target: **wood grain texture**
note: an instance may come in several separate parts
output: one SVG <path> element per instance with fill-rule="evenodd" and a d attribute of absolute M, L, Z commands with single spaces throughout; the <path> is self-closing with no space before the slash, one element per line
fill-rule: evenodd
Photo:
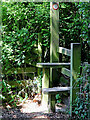
<path fill-rule="evenodd" d="M 61 73 L 67 75 L 69 78 L 70 76 L 70 70 L 66 68 L 62 68 L 61 71 Z"/>
<path fill-rule="evenodd" d="M 55 94 L 59 92 L 68 91 L 70 90 L 70 87 L 55 87 L 51 88 L 45 88 L 42 90 L 44 94 L 50 93 L 50 94 L 54 93 Z"/>
<path fill-rule="evenodd" d="M 65 55 L 70 56 L 71 54 L 71 50 L 67 49 L 63 47 L 59 47 L 57 50 L 57 52 L 61 53 Z"/>
<path fill-rule="evenodd" d="M 66 66 L 70 66 L 70 63 L 37 63 L 37 67 L 42 67 L 51 68 L 49 67 L 56 68 L 60 68 Z"/>

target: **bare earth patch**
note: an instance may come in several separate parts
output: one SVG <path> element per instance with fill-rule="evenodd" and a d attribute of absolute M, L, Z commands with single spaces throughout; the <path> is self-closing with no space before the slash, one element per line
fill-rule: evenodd
<path fill-rule="evenodd" d="M 46 112 L 44 107 L 40 106 L 42 105 L 37 103 L 39 102 L 33 102 L 33 100 L 29 100 L 29 99 L 24 102 L 26 103 L 20 104 L 18 108 L 15 108 L 11 109 L 13 108 L 5 109 L 3 107 L 2 112 L 2 119 L 0 120 L 38 120 L 36 119 L 41 120 L 44 118 L 47 120 L 50 120 L 51 118 L 55 119 L 64 120 L 69 120 L 69 115 L 60 113 L 61 112 L 57 113 L 58 112 L 54 113 L 48 113 Z"/>

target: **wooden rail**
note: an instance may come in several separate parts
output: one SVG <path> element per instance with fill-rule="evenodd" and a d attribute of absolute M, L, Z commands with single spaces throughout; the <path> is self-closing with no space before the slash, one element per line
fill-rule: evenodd
<path fill-rule="evenodd" d="M 61 73 L 67 75 L 69 78 L 70 76 L 70 70 L 66 68 L 62 68 L 61 71 Z"/>
<path fill-rule="evenodd" d="M 45 88 L 41 91 L 45 94 L 49 94 L 47 93 L 52 94 L 57 94 L 57 93 L 66 91 L 70 91 L 70 87 L 55 87 L 51 88 Z"/>
<path fill-rule="evenodd" d="M 33 73 L 37 71 L 37 68 L 35 67 L 27 67 L 25 68 L 13 68 L 7 71 L 8 72 L 4 71 L 3 70 L 3 74 L 14 74 L 15 70 L 17 74 L 24 73 Z"/>
<path fill-rule="evenodd" d="M 71 50 L 67 49 L 63 47 L 59 47 L 57 51 L 58 52 L 66 55 L 69 56 L 71 55 Z"/>
<path fill-rule="evenodd" d="M 46 68 L 51 68 L 49 67 L 54 68 L 60 68 L 64 66 L 70 66 L 70 63 L 37 63 L 37 67 Z"/>

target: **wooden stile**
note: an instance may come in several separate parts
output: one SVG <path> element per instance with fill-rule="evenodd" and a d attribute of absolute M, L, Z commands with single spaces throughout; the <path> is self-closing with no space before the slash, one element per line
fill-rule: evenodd
<path fill-rule="evenodd" d="M 80 70 L 81 56 L 81 48 L 80 43 L 71 43 L 71 50 L 61 47 L 59 47 L 59 9 L 55 10 L 51 7 L 55 4 L 60 4 L 57 2 L 51 2 L 50 5 L 50 32 L 51 36 L 50 41 L 50 63 L 37 63 L 37 67 L 39 67 L 43 68 L 43 72 L 42 87 L 42 104 L 48 108 L 48 112 L 55 112 L 55 94 L 59 92 L 70 91 L 70 116 L 72 116 L 72 107 L 73 103 L 76 98 L 76 94 L 79 90 L 77 87 L 76 89 L 74 85 L 77 84 L 77 76 L 79 72 L 80 74 Z M 57 71 L 57 68 L 62 68 L 61 71 L 61 73 L 70 77 L 70 87 L 55 87 L 55 83 L 57 83 L 59 78 Z M 71 59 L 70 63 L 59 63 L 59 53 L 61 53 L 65 55 L 70 56 L 70 60 Z M 68 66 L 70 66 L 70 70 L 66 68 L 64 68 Z"/>
<path fill-rule="evenodd" d="M 38 33 L 38 62 L 42 62 L 42 34 L 40 33 Z M 37 71 L 38 75 L 38 77 L 41 73 L 42 69 L 40 68 L 39 67 Z M 38 87 L 38 92 L 39 94 L 41 90 L 39 86 L 39 85 L 37 85 Z"/>

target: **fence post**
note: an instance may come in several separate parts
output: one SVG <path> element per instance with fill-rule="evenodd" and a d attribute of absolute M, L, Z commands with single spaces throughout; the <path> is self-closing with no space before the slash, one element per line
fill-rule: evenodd
<path fill-rule="evenodd" d="M 77 94 L 75 93 L 79 92 L 79 87 L 75 86 L 78 84 L 77 77 L 78 73 L 80 73 L 81 58 L 81 48 L 80 43 L 71 43 L 71 67 L 70 65 L 71 69 L 70 67 L 71 72 L 69 73 L 71 73 L 70 78 L 70 88 L 71 86 L 70 93 L 70 115 L 72 115 L 72 111 L 73 109 L 72 105 L 73 105 L 75 98 L 76 100 Z"/>
<path fill-rule="evenodd" d="M 43 68 L 43 72 L 42 85 L 42 89 L 45 88 L 49 88 L 49 69 Z M 38 54 L 39 58 L 38 56 L 38 62 L 41 63 L 42 61 L 42 34 L 40 33 L 38 33 Z M 43 109 L 47 111 L 46 112 L 48 111 L 48 95 L 47 94 L 43 94 L 42 92 L 42 106 L 45 108 Z M 39 76 L 42 70 L 40 69 L 42 68 L 38 68 L 38 76 Z M 39 93 L 40 91 L 40 87 L 38 91 Z"/>
<path fill-rule="evenodd" d="M 50 41 L 50 63 L 54 63 L 57 62 L 55 63 L 59 62 L 59 52 L 58 54 L 57 50 L 59 46 L 59 7 L 58 9 L 59 5 L 59 2 L 50 2 L 50 32 L 51 36 Z M 56 86 L 56 83 L 58 83 L 58 78 L 59 80 L 57 69 L 54 69 L 50 68 L 50 87 L 52 87 Z M 51 95 L 50 109 L 52 110 L 49 110 L 54 112 L 55 110 L 55 106 L 54 108 L 55 104 L 55 96 Z M 57 9 L 56 10 L 52 7 L 55 7 L 55 5 Z"/>
<path fill-rule="evenodd" d="M 47 68 L 43 68 L 43 72 L 42 85 L 42 89 L 45 88 L 49 88 L 49 69 Z M 44 109 L 44 111 L 45 109 L 47 113 L 48 111 L 48 107 L 49 95 L 47 94 L 42 93 L 42 105 Z"/>

